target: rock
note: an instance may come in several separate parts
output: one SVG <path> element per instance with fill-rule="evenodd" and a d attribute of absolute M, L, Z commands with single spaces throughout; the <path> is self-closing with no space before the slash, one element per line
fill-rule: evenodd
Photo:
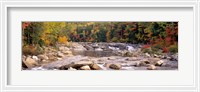
<path fill-rule="evenodd" d="M 134 62 L 133 64 L 130 65 L 137 67 L 141 66 L 140 65 L 140 61 L 136 61 L 138 62 Z"/>
<path fill-rule="evenodd" d="M 149 58 L 148 60 L 151 62 L 155 62 L 160 60 L 160 58 Z"/>
<path fill-rule="evenodd" d="M 107 68 L 110 68 L 108 67 L 112 64 L 108 63 L 105 63 L 103 66 Z"/>
<path fill-rule="evenodd" d="M 59 57 L 64 57 L 64 54 L 60 52 L 58 52 L 57 55 Z"/>
<path fill-rule="evenodd" d="M 96 64 L 92 64 L 94 65 L 91 65 L 91 68 L 94 70 L 102 70 L 102 68 Z"/>
<path fill-rule="evenodd" d="M 145 59 L 140 61 L 146 64 L 150 64 L 151 62 L 149 60 Z"/>
<path fill-rule="evenodd" d="M 70 49 L 68 47 L 60 46 L 59 49 L 61 51 L 68 51 Z"/>
<path fill-rule="evenodd" d="M 173 61 L 178 61 L 178 54 L 177 53 L 173 55 L 172 54 L 170 60 Z"/>
<path fill-rule="evenodd" d="M 29 68 L 31 68 L 37 66 L 38 64 L 35 60 L 29 57 L 28 56 L 24 62 L 25 65 Z"/>
<path fill-rule="evenodd" d="M 45 60 L 50 59 L 45 55 L 41 55 L 43 54 L 36 56 L 40 59 Z"/>
<path fill-rule="evenodd" d="M 48 63 L 48 61 L 44 59 L 45 60 L 40 61 L 43 63 Z"/>
<path fill-rule="evenodd" d="M 62 53 L 67 54 L 73 54 L 71 53 L 73 52 L 69 51 L 65 50 L 67 51 L 62 51 Z"/>
<path fill-rule="evenodd" d="M 167 57 L 163 55 L 159 58 L 164 59 L 168 58 Z"/>
<path fill-rule="evenodd" d="M 83 66 L 87 66 L 85 65 L 91 66 L 95 63 L 89 60 L 88 61 L 84 60 L 86 61 L 82 61 L 72 62 L 70 65 L 70 66 L 77 69 Z"/>
<path fill-rule="evenodd" d="M 160 60 L 156 62 L 155 65 L 156 66 L 160 66 L 165 62 L 162 60 Z"/>
<path fill-rule="evenodd" d="M 149 53 L 145 53 L 145 56 L 150 57 L 151 57 Z"/>
<path fill-rule="evenodd" d="M 88 45 L 83 46 L 88 50 L 94 50 L 94 48 Z"/>
<path fill-rule="evenodd" d="M 36 60 L 34 61 L 39 61 L 38 57 L 36 56 L 32 56 L 32 59 Z"/>
<path fill-rule="evenodd" d="M 139 66 L 146 66 L 147 62 L 146 64 L 145 61 L 140 61 Z"/>
<path fill-rule="evenodd" d="M 87 65 L 80 67 L 80 70 L 91 70 L 89 66 Z"/>
<path fill-rule="evenodd" d="M 131 46 L 126 46 L 126 49 L 129 51 L 135 51 L 135 48 Z"/>
<path fill-rule="evenodd" d="M 149 70 L 155 70 L 156 68 L 156 66 L 154 65 L 150 65 L 146 68 Z"/>
<path fill-rule="evenodd" d="M 118 70 L 122 68 L 121 64 L 111 64 L 110 63 L 109 68 L 113 69 Z"/>
<path fill-rule="evenodd" d="M 57 58 L 57 60 L 62 60 L 62 58 Z"/>
<path fill-rule="evenodd" d="M 72 45 L 75 51 L 76 50 L 81 51 L 88 50 L 81 45 L 82 44 L 77 43 L 73 43 Z"/>
<path fill-rule="evenodd" d="M 22 58 L 22 67 L 23 69 L 28 68 L 25 64 L 24 61 L 25 63 L 26 58 L 27 57 L 23 55 Z"/>
<path fill-rule="evenodd" d="M 26 56 L 24 54 L 22 57 L 22 61 L 25 61 L 26 60 Z"/>
<path fill-rule="evenodd" d="M 69 66 L 68 70 L 77 70 L 77 69 L 70 67 Z"/>
<path fill-rule="evenodd" d="M 156 58 L 160 57 L 156 54 L 154 54 L 154 57 Z"/>
<path fill-rule="evenodd" d="M 95 51 L 103 51 L 103 49 L 99 48 L 95 48 Z"/>
<path fill-rule="evenodd" d="M 128 51 L 124 51 L 126 52 L 122 52 L 122 56 L 129 57 L 133 56 L 133 53 Z"/>
<path fill-rule="evenodd" d="M 54 61 L 58 59 L 53 55 L 49 55 L 49 60 Z"/>

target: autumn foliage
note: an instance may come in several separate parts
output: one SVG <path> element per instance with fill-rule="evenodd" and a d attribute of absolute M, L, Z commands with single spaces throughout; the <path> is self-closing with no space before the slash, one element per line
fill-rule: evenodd
<path fill-rule="evenodd" d="M 161 50 L 165 53 L 172 52 L 178 52 L 178 22 L 22 22 L 23 40 L 23 44 L 24 46 L 29 45 L 38 45 L 43 46 L 56 45 L 57 43 L 61 44 L 65 44 L 69 41 L 76 42 L 119 42 L 126 43 L 143 44 L 143 49 L 155 48 Z"/>

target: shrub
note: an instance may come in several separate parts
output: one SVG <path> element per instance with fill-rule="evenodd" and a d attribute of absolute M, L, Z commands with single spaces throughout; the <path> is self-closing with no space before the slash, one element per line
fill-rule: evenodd
<path fill-rule="evenodd" d="M 171 45 L 169 48 L 169 51 L 172 53 L 177 53 L 178 51 L 178 45 L 176 43 L 175 45 Z"/>
<path fill-rule="evenodd" d="M 38 45 L 35 46 L 31 45 L 26 45 L 22 47 L 22 53 L 25 55 L 36 55 L 44 53 L 44 50 Z"/>

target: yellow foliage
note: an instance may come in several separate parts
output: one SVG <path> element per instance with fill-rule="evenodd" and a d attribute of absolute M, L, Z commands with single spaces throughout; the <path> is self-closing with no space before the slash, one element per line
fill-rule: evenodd
<path fill-rule="evenodd" d="M 48 40 L 44 40 L 45 44 L 48 45 L 50 44 L 50 41 Z"/>
<path fill-rule="evenodd" d="M 58 38 L 58 42 L 61 43 L 66 44 L 68 39 L 67 40 L 66 36 L 63 36 Z"/>

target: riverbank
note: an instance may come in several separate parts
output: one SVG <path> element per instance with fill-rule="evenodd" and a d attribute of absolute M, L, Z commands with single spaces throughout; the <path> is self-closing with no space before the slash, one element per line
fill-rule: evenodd
<path fill-rule="evenodd" d="M 22 66 L 23 66 L 22 70 L 178 70 L 178 53 L 170 54 L 172 53 L 164 53 L 157 51 L 161 54 L 154 54 L 146 52 L 143 52 L 142 47 L 143 45 L 134 44 L 118 43 L 106 43 L 76 42 L 72 42 L 67 46 L 59 44 L 55 47 L 43 47 L 44 52 L 43 54 L 35 55 L 23 55 L 22 58 Z"/>

